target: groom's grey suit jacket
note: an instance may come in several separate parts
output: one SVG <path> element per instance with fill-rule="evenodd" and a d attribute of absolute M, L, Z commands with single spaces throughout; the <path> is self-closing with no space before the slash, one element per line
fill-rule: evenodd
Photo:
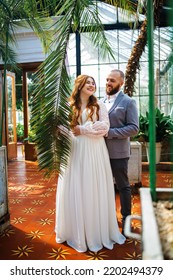
<path fill-rule="evenodd" d="M 138 133 L 139 127 L 139 119 L 138 112 L 135 100 L 130 97 L 122 92 L 121 90 L 108 113 L 109 115 L 110 124 L 110 128 L 108 134 L 108 135 L 105 139 L 107 146 L 110 158 L 114 159 L 127 158 L 130 156 L 130 137 L 135 135 Z M 106 97 L 103 101 L 104 102 L 106 101 Z"/>

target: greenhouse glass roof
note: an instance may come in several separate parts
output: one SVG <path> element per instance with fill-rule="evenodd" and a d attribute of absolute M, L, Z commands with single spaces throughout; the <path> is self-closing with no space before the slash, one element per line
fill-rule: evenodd
<path fill-rule="evenodd" d="M 98 13 L 101 20 L 105 27 L 105 31 L 106 35 L 109 40 L 115 55 L 115 59 L 120 62 L 127 62 L 130 56 L 133 47 L 138 37 L 140 29 L 136 26 L 136 28 L 131 29 L 129 23 L 135 24 L 136 17 L 132 15 L 129 15 L 129 12 L 97 0 Z M 41 61 L 45 60 L 45 55 L 43 52 L 40 41 L 31 29 L 21 28 L 20 30 L 16 30 L 16 36 L 17 42 L 15 47 L 14 45 L 14 50 L 17 54 L 19 63 L 25 63 Z M 166 60 L 169 56 L 172 51 L 171 44 L 171 37 L 173 33 L 173 27 L 164 27 L 160 28 L 156 28 L 154 32 L 154 54 L 156 60 Z M 91 44 L 88 38 L 87 33 L 82 33 L 81 36 L 82 64 L 87 64 L 88 62 L 92 64 L 98 63 L 98 50 L 94 49 Z M 68 48 L 68 56 L 70 65 L 76 65 L 76 47 L 75 36 L 76 35 L 72 34 Z M 141 59 L 141 63 L 148 59 L 148 52 L 146 47 Z M 145 19 L 144 15 L 139 14 L 138 19 L 140 23 Z M 110 63 L 114 61 L 108 60 L 104 63 Z M 1 61 L 0 64 L 4 64 Z"/>
<path fill-rule="evenodd" d="M 130 56 L 132 48 L 137 39 L 139 34 L 139 28 L 134 29 L 130 29 L 129 22 L 134 23 L 136 19 L 135 16 L 129 16 L 128 12 L 116 7 L 98 1 L 98 12 L 101 20 L 103 24 L 109 25 L 110 29 L 112 24 L 112 30 L 106 31 L 107 37 L 108 37 L 112 47 L 114 49 L 115 57 L 119 56 L 119 61 L 126 61 Z M 163 60 L 167 59 L 167 58 L 172 51 L 171 43 L 171 37 L 173 37 L 173 27 L 163 27 L 161 28 L 156 28 L 154 32 L 154 51 L 155 59 Z M 82 50 L 90 50 L 90 42 L 84 39 L 84 43 L 82 46 Z M 148 56 L 147 47 L 141 59 L 142 60 L 146 61 Z M 145 19 L 145 15 L 139 15 L 138 19 L 140 23 Z M 119 29 L 119 23 L 127 23 Z M 117 46 L 116 39 L 118 35 L 119 43 L 118 41 L 119 46 Z M 87 35 L 82 35 L 85 37 Z"/>

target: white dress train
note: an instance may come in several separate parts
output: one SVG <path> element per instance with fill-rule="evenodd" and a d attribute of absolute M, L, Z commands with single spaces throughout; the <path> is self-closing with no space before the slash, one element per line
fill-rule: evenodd
<path fill-rule="evenodd" d="M 122 244 L 125 242 L 125 238 L 119 231 L 116 215 L 115 197 L 112 173 L 107 148 L 105 143 L 104 136 L 107 132 L 109 128 L 109 122 L 107 110 L 104 104 L 100 102 L 99 121 L 93 122 L 87 120 L 87 115 L 88 111 L 85 109 L 82 114 L 81 128 L 80 126 L 82 135 L 76 137 L 72 135 L 72 148 L 68 166 L 63 176 L 59 177 L 58 182 L 56 200 L 56 242 L 61 243 L 65 242 L 79 252 L 84 252 L 88 250 L 96 252 L 105 247 L 112 250 L 115 243 Z M 96 115 L 94 117 L 96 120 Z"/>

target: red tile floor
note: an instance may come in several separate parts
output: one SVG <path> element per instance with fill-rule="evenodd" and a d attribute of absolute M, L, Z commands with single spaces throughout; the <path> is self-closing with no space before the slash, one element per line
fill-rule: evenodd
<path fill-rule="evenodd" d="M 136 240 L 127 238 L 125 244 L 121 245 L 115 244 L 114 249 L 112 250 L 103 249 L 96 253 L 88 251 L 84 253 L 79 253 L 70 247 L 66 243 L 60 244 L 55 243 L 55 234 L 54 230 L 55 224 L 55 197 L 57 181 L 57 175 L 50 179 L 44 177 L 42 172 L 38 171 L 38 167 L 36 162 L 29 162 L 22 160 L 19 160 L 8 162 L 8 180 L 9 186 L 8 190 L 10 219 L 10 226 L 0 235 L 0 260 L 140 260 L 142 255 L 141 242 Z M 173 187 L 173 181 L 172 172 L 157 172 L 157 187 Z M 132 199 L 132 214 L 140 215 L 140 202 L 138 190 L 132 186 L 133 190 Z M 142 187 L 149 187 L 149 177 L 148 172 L 142 172 Z M 135 232 L 141 233 L 141 225 L 139 221 L 134 221 L 133 227 Z M 116 197 L 117 215 L 119 221 L 120 219 L 120 211 L 119 196 L 116 192 Z"/>

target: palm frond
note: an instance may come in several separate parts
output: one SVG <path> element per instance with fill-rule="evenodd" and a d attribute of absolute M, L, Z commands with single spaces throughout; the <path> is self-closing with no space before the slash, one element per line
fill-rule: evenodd
<path fill-rule="evenodd" d="M 136 1 L 130 0 L 104 0 L 100 2 L 104 2 L 110 5 L 121 8 L 123 13 L 124 12 L 127 16 L 128 14 L 130 18 L 132 14 L 135 15 L 136 15 L 137 10 L 140 6 L 141 9 L 142 5 L 141 0 L 134 2 Z"/>
<path fill-rule="evenodd" d="M 1 22 L 0 26 L 1 40 L 3 39 L 5 44 L 6 35 L 8 36 L 9 46 L 11 43 L 11 49 L 16 42 L 15 34 L 17 28 L 22 27 L 30 27 L 39 37 L 43 45 L 44 50 L 47 51 L 49 47 L 51 33 L 50 30 L 50 25 L 52 25 L 52 21 L 50 17 L 45 18 L 44 16 L 48 14 L 46 11 L 41 12 L 37 11 L 37 6 L 39 2 L 34 0 L 30 1 L 16 0 L 0 0 L 1 5 L 0 8 Z"/>
<path fill-rule="evenodd" d="M 48 33 L 44 32 L 43 23 L 43 19 L 38 11 L 37 6 L 38 8 L 39 1 L 31 0 L 0 0 L 0 19 L 1 17 L 0 26 L 0 32 L 1 36 L 0 41 L 0 57 L 4 64 L 4 68 L 2 100 L 0 107 L 0 147 L 2 144 L 2 133 L 3 129 L 2 129 L 4 122 L 4 101 L 5 97 L 6 77 L 6 70 L 8 69 L 8 65 L 13 67 L 14 70 L 14 66 L 17 62 L 17 57 L 13 50 L 14 45 L 16 41 L 15 34 L 15 27 L 27 22 L 29 25 L 41 39 L 46 50 L 47 49 L 50 41 L 47 38 Z M 52 0 L 53 4 L 56 0 Z M 44 20 L 44 21 L 48 22 L 48 19 Z M 39 18 L 42 18 L 40 23 Z M 43 0 L 46 2 L 47 0 Z"/>
<path fill-rule="evenodd" d="M 70 91 L 70 80 L 66 70 L 65 62 L 67 46 L 70 34 L 70 30 L 73 18 L 73 14 L 75 9 L 75 1 L 71 1 L 73 2 L 66 14 L 69 18 L 59 17 L 54 25 L 54 31 L 55 41 L 52 42 L 52 46 L 53 50 L 42 64 L 36 76 L 36 80 L 38 80 L 38 85 L 34 94 L 33 98 L 32 121 L 32 126 L 35 132 L 36 136 L 35 140 L 37 145 L 38 162 L 41 169 L 46 169 L 46 174 L 50 174 L 55 171 L 62 173 L 65 165 L 67 163 L 70 146 L 70 141 L 68 136 L 63 133 L 58 133 L 58 127 L 63 126 L 69 129 L 68 118 L 70 108 L 67 102 Z"/>
<path fill-rule="evenodd" d="M 102 56 L 112 55 L 111 47 L 109 45 L 105 36 L 101 22 L 98 15 L 97 6 L 95 1 L 87 0 L 68 0 L 64 1 L 60 0 L 55 10 L 57 11 L 56 15 L 57 17 L 53 26 L 54 34 L 50 49 L 49 54 L 45 61 L 43 62 L 36 75 L 37 85 L 33 98 L 32 119 L 31 123 L 36 135 L 35 141 L 37 145 L 38 161 L 40 168 L 46 170 L 46 174 L 50 174 L 55 171 L 62 173 L 67 164 L 70 151 L 70 140 L 68 135 L 57 128 L 63 126 L 67 129 L 69 129 L 69 122 L 68 117 L 70 112 L 70 108 L 68 104 L 68 98 L 71 92 L 70 85 L 70 78 L 67 72 L 65 63 L 66 53 L 71 31 L 76 32 L 83 32 L 87 27 L 87 31 L 91 40 L 91 44 L 102 49 Z"/>
<path fill-rule="evenodd" d="M 16 63 L 17 59 L 17 55 L 14 51 L 12 47 L 11 49 L 10 45 L 6 51 L 6 49 L 3 41 L 0 38 L 0 60 L 5 61 L 5 57 L 7 58 L 6 61 L 7 69 L 11 71 L 18 71 L 19 69 L 19 68 Z"/>
<path fill-rule="evenodd" d="M 87 32 L 87 33 L 92 45 L 96 48 L 99 48 L 99 52 L 103 59 L 110 58 L 111 56 L 114 60 L 114 55 L 112 49 L 112 47 L 110 43 L 107 39 L 105 34 L 103 25 L 99 16 L 98 11 L 97 4 L 89 3 L 89 5 L 84 7 L 83 11 L 82 9 L 79 10 L 80 26 L 79 32 Z M 92 1 L 87 1 L 90 2 L 94 2 Z"/>

